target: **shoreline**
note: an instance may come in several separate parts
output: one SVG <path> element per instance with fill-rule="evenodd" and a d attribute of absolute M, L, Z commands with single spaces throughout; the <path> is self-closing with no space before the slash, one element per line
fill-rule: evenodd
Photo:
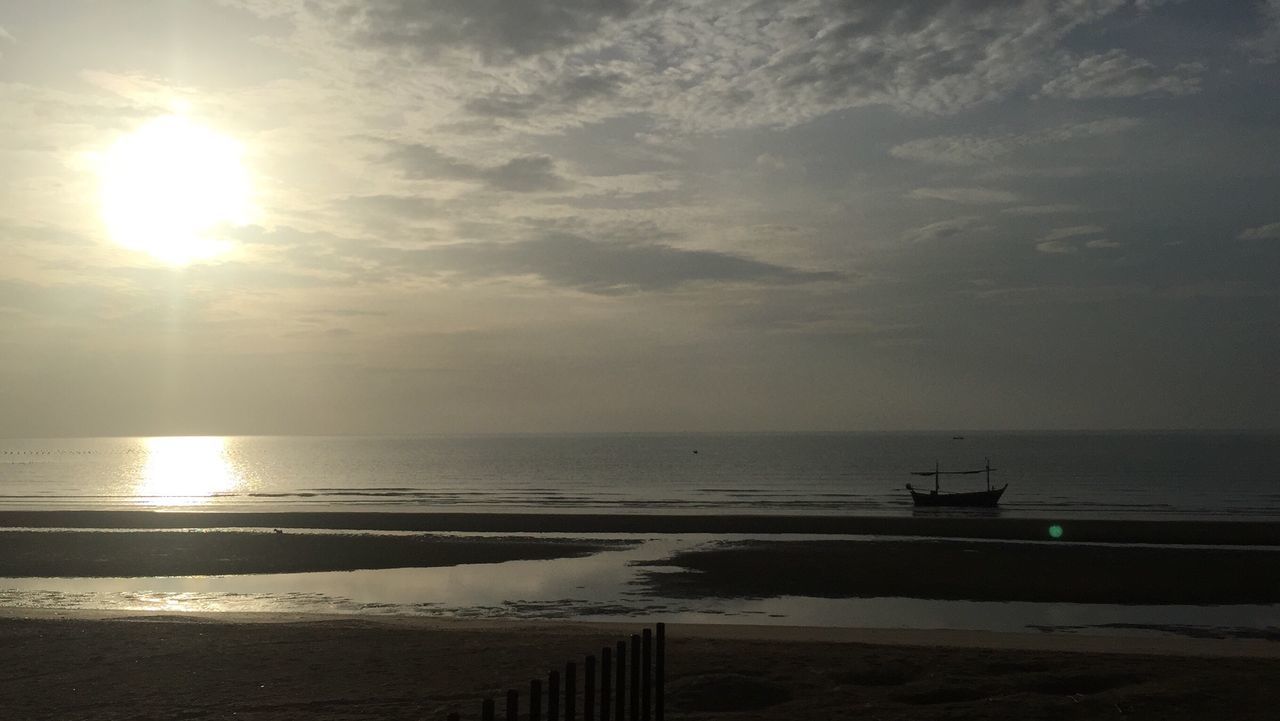
<path fill-rule="evenodd" d="M 667 621 L 668 634 L 680 638 L 802 644 L 848 644 L 872 646 L 970 649 L 1145 656 L 1280 658 L 1280 642 L 1252 638 L 1202 638 L 1172 634 L 1165 636 L 1127 636 L 1087 633 L 990 631 L 986 630 L 767 625 L 743 623 L 707 623 Z M 215 612 L 158 610 L 64 609 L 0 607 L 0 624 L 12 622 L 101 622 L 214 625 L 290 625 L 377 628 L 406 630 L 503 631 L 552 632 L 568 636 L 627 635 L 651 622 L 639 617 L 628 621 L 445 618 L 404 615 L 360 615 L 294 612 Z"/>
<path fill-rule="evenodd" d="M 0 510 L 0 528 L 165 529 L 263 528 L 437 532 L 560 533 L 641 533 L 782 534 L 904 536 L 1021 541 L 1052 541 L 1049 526 L 1061 526 L 1061 542 L 1129 543 L 1187 545 L 1280 546 L 1280 523 L 1254 520 L 1184 520 L 1048 519 L 919 515 L 913 517 L 677 514 L 523 513 L 299 511 L 281 512 L 174 511 L 124 510 L 100 511 L 64 510 L 24 511 Z"/>

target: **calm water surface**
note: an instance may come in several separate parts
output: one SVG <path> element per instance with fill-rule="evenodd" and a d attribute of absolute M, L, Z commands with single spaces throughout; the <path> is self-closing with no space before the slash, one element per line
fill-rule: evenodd
<path fill-rule="evenodd" d="M 965 433 L 962 440 L 949 433 L 581 435 L 530 436 L 127 438 L 30 440 L 0 440 L 0 508 L 59 509 L 184 508 L 212 510 L 326 510 L 749 513 L 906 515 L 912 512 L 903 487 L 910 471 L 930 469 L 937 460 L 944 470 L 981 467 L 988 456 L 997 469 L 993 481 L 1010 484 L 1001 513 L 1008 516 L 1280 518 L 1280 433 Z M 943 483 L 958 490 L 982 486 L 982 476 L 963 476 Z"/>

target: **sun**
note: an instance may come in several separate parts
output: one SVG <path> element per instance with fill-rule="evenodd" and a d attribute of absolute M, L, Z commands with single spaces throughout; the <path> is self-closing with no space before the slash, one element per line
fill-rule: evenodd
<path fill-rule="evenodd" d="M 249 222 L 251 199 L 249 176 L 243 164 L 243 148 L 239 143 L 182 115 L 169 115 L 152 119 L 133 132 L 120 138 L 101 157 L 100 167 L 102 218 L 112 239 L 121 246 L 146 253 L 164 263 L 178 266 L 222 255 L 231 245 L 216 232 L 220 229 Z"/>
<path fill-rule="evenodd" d="M 229 457 L 227 439 L 220 437 L 156 437 L 146 439 L 146 461 L 136 493 L 150 505 L 191 505 L 209 502 L 215 495 L 232 491 L 243 483 L 243 479 L 235 469 Z"/>

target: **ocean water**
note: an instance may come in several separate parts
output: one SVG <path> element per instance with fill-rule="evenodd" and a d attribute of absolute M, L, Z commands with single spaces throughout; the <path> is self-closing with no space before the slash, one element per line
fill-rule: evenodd
<path fill-rule="evenodd" d="M 623 434 L 384 437 L 253 437 L 46 439 L 0 439 L 0 509 L 106 509 L 448 511 L 903 515 L 914 513 L 903 484 L 927 485 L 931 479 L 910 477 L 915 470 L 980 468 L 990 457 L 994 484 L 1010 484 L 998 513 L 1007 516 L 1280 519 L 1280 433 L 1002 433 L 974 432 L 957 439 L 952 433 L 755 434 Z M 980 475 L 943 478 L 944 490 L 977 489 L 986 483 Z"/>

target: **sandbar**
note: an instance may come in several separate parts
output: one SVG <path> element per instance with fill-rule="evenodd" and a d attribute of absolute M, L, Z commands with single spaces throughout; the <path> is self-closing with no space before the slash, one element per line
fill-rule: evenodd
<path fill-rule="evenodd" d="M 0 512 L 0 527 L 19 528 L 273 528 L 528 533 L 695 533 L 718 534 L 839 534 L 999 539 L 1004 540 L 1050 540 L 1050 528 L 1059 526 L 1060 540 L 1082 542 L 1280 546 L 1280 523 L 1262 520 L 1150 520 L 1018 518 L 995 515 L 954 515 L 923 511 L 910 516 L 710 515 L 706 514 L 462 513 L 307 511 L 284 512 L 7 510 Z"/>
<path fill-rule="evenodd" d="M 825 540 L 821 541 L 751 541 L 719 543 L 679 552 L 669 559 L 654 559 L 650 565 L 675 566 L 678 572 L 645 572 L 644 578 L 651 591 L 670 597 L 766 597 L 794 595 L 836 598 L 855 597 L 906 597 L 949 600 L 1151 604 L 1267 604 L 1280 602 L 1280 550 L 1260 549 L 992 542 L 980 541 Z"/>
<path fill-rule="evenodd" d="M 284 573 L 441 566 L 579 557 L 629 544 L 625 541 L 502 537 L 460 537 L 425 534 L 405 535 L 282 533 L 215 531 L 98 532 L 92 531 L 0 531 L 0 577 L 105 577 Z"/>

